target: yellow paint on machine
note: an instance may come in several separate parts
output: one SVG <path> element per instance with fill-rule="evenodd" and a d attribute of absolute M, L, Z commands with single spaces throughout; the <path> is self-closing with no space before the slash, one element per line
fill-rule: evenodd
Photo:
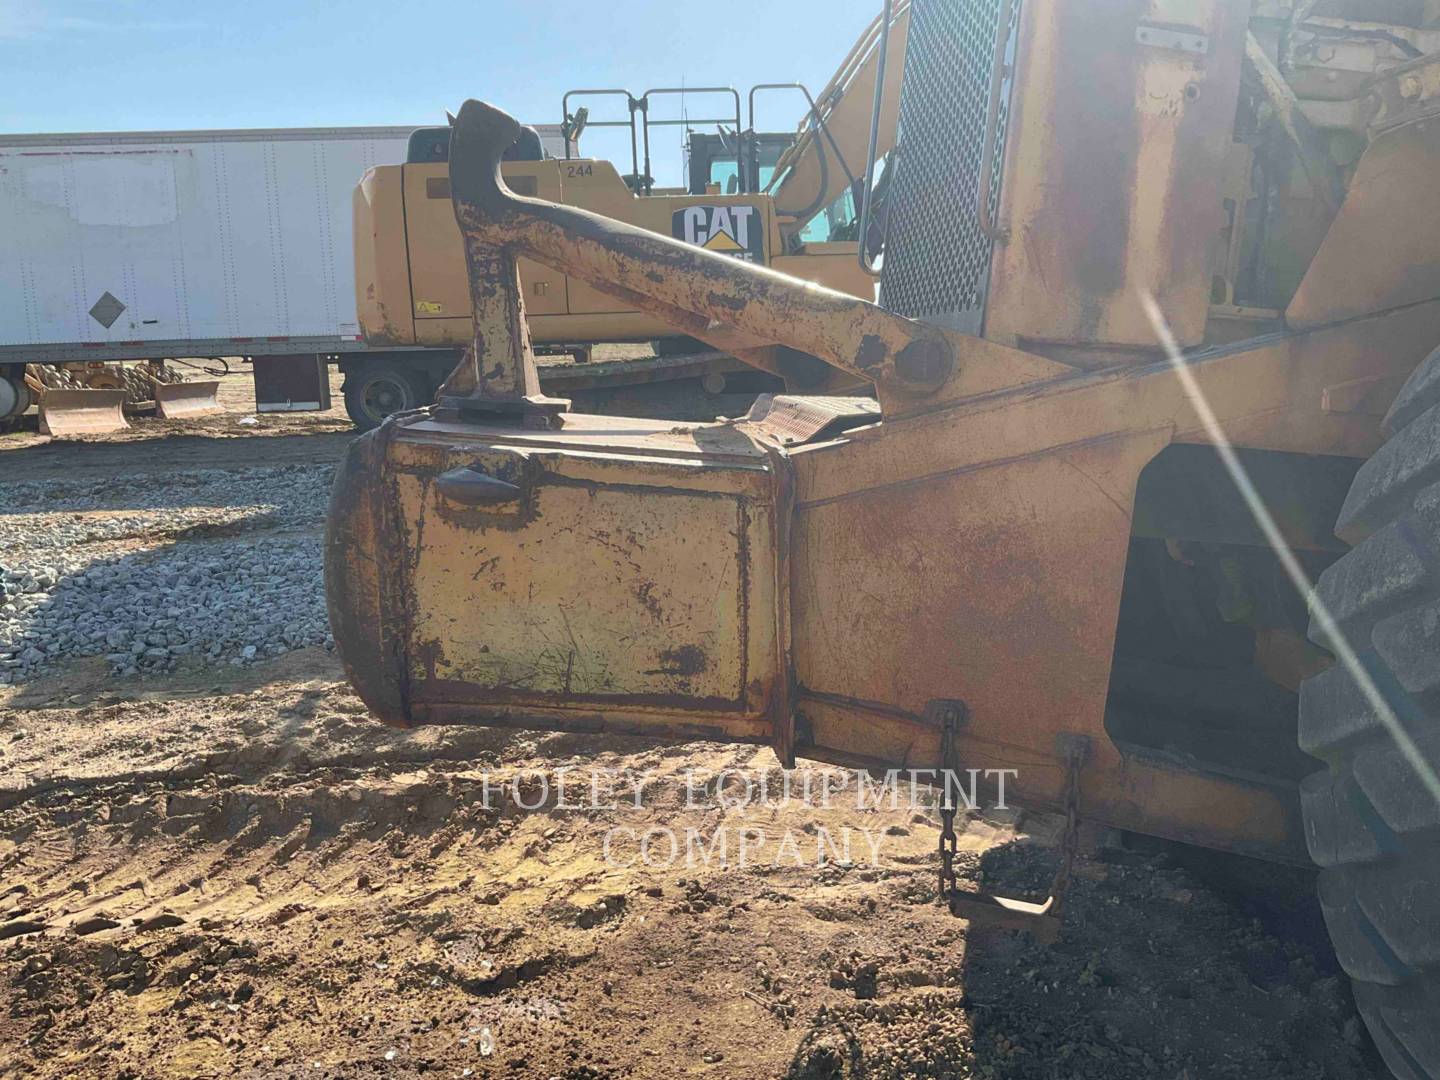
<path fill-rule="evenodd" d="M 442 495 L 413 475 L 402 480 L 402 505 L 419 510 L 424 553 L 444 553 L 444 557 L 422 558 L 415 572 L 416 639 L 446 644 L 417 652 L 413 679 L 461 680 L 492 691 L 521 695 L 636 696 L 686 693 L 707 699 L 739 702 L 744 694 L 743 620 L 746 601 L 735 536 L 746 527 L 744 502 L 733 497 L 661 491 L 640 501 L 626 492 L 545 485 L 536 490 L 533 511 L 544 540 L 531 531 L 475 530 L 462 514 L 447 514 Z M 621 589 L 597 589 L 597 579 L 624 574 Z"/>
<path fill-rule="evenodd" d="M 449 196 L 448 164 L 438 163 L 375 166 L 363 176 L 353 202 L 359 325 L 367 342 L 377 345 L 453 346 L 467 344 L 471 334 L 471 310 L 462 241 Z M 502 170 L 507 184 L 542 198 L 615 217 L 662 235 L 671 235 L 673 214 L 690 206 L 753 208 L 752 222 L 762 235 L 765 258 L 774 269 L 856 296 L 873 297 L 874 283 L 856 264 L 856 243 L 843 241 L 809 244 L 786 249 L 773 199 L 765 195 L 633 195 L 610 161 L 505 162 Z M 558 272 L 526 258 L 519 265 L 533 340 L 538 343 L 653 339 L 677 332 L 665 322 L 590 286 L 577 276 Z M 707 249 L 735 255 L 744 250 L 734 237 L 720 231 L 706 243 Z M 392 316 L 395 311 L 414 313 L 402 323 Z"/>
<path fill-rule="evenodd" d="M 773 566 L 773 508 L 763 454 L 751 448 L 727 466 L 693 460 L 694 451 L 676 456 L 624 455 L 656 431 L 653 422 L 607 420 L 609 429 L 593 438 L 595 452 L 574 456 L 516 438 L 474 453 L 462 443 L 453 451 L 429 440 L 395 447 L 405 461 L 396 469 L 394 494 L 401 546 L 412 553 L 404 586 L 411 599 L 409 678 L 417 703 L 438 706 L 482 701 L 495 710 L 579 701 L 749 720 L 757 738 L 768 738 L 767 693 L 778 666 L 772 622 L 775 583 L 763 573 Z M 441 492 L 436 476 L 461 464 L 507 479 L 525 492 L 516 502 L 482 509 L 458 505 Z M 619 461 L 598 453 L 618 448 Z"/>
<path fill-rule="evenodd" d="M 1025 7 L 1000 216 L 1011 232 L 994 246 L 983 337 L 942 328 L 546 197 L 519 200 L 494 181 L 515 121 L 476 101 L 462 108 L 451 149 L 454 208 L 473 250 L 475 325 L 490 366 L 457 369 L 454 402 L 428 416 L 406 416 L 354 444 L 333 500 L 326 583 L 337 644 L 361 697 L 389 723 L 465 722 L 773 742 L 778 754 L 877 768 L 924 769 L 946 764 L 1019 770 L 1008 790 L 1016 805 L 1065 809 L 1069 752 L 1078 737 L 1091 746 L 1079 780 L 1086 820 L 1269 858 L 1303 861 L 1306 844 L 1295 777 L 1135 743 L 1107 725 L 1131 543 L 1137 540 L 1137 484 L 1154 461 L 1212 438 L 1195 402 L 1157 349 L 1136 296 L 1157 295 L 1183 343 L 1204 344 L 1217 318 L 1205 250 L 1217 252 L 1248 11 L 1238 0 L 1203 0 L 1193 6 L 1208 53 L 1142 43 L 1130 12 L 1069 1 Z M 1364 232 L 1369 259 L 1416 245 L 1398 271 L 1344 290 L 1344 249 L 1327 238 L 1288 314 L 1271 332 L 1189 352 L 1190 374 L 1233 445 L 1252 455 L 1362 460 L 1378 448 L 1387 400 L 1436 344 L 1435 245 L 1420 212 L 1433 209 L 1433 133 L 1416 119 L 1368 143 L 1334 236 Z M 572 311 L 577 290 L 630 306 L 790 379 L 795 408 L 835 401 L 805 367 L 786 368 L 765 349 L 774 343 L 821 360 L 833 377 L 873 384 L 880 414 L 802 438 L 752 419 L 696 425 L 578 415 L 539 395 L 521 281 L 532 263 L 568 281 Z M 435 492 L 445 471 L 471 465 L 516 489 L 512 501 L 481 511 L 450 506 Z M 1065 127 L 1098 64 L 1113 72 L 1088 129 Z M 936 718 L 964 702 L 964 724 L 944 734 Z"/>

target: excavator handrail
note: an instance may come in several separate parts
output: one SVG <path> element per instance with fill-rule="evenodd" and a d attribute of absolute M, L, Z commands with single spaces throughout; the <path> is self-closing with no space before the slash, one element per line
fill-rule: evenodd
<path fill-rule="evenodd" d="M 638 107 L 636 98 L 623 88 L 582 88 L 568 91 L 562 96 L 562 124 L 565 136 L 565 160 L 571 160 L 574 141 L 570 135 L 570 121 L 569 102 L 572 97 L 593 96 L 622 96 L 626 99 L 630 120 L 585 120 L 585 127 L 628 127 L 631 133 L 632 173 L 639 176 L 639 156 L 634 117 Z"/>
<path fill-rule="evenodd" d="M 739 92 L 734 87 L 710 86 L 696 87 L 659 87 L 646 90 L 639 98 L 643 115 L 642 128 L 644 155 L 644 171 L 647 184 L 650 180 L 650 154 L 649 131 L 651 126 L 689 126 L 704 124 L 719 124 L 732 118 L 683 117 L 675 119 L 651 120 L 648 115 L 651 95 L 727 94 L 732 96 L 734 104 L 733 121 L 735 125 L 738 139 L 740 135 L 741 113 L 741 100 Z M 740 160 L 740 153 L 737 146 L 737 171 L 741 193 L 747 193 L 746 179 Z"/>
<path fill-rule="evenodd" d="M 873 277 L 879 277 L 879 271 L 870 259 L 868 239 L 874 181 L 875 161 L 877 154 L 888 50 L 893 14 L 893 0 L 884 0 L 880 22 L 875 83 L 866 164 L 859 215 L 857 260 L 862 271 Z"/>
<path fill-rule="evenodd" d="M 733 122 L 738 136 L 741 129 L 741 100 L 738 90 L 727 86 L 700 86 L 696 87 L 657 87 L 649 89 L 637 96 L 622 88 L 584 88 L 567 91 L 562 98 L 562 126 L 566 131 L 565 161 L 572 158 L 569 130 L 571 119 L 569 104 L 572 97 L 587 96 L 620 96 L 625 98 L 629 112 L 629 120 L 585 120 L 586 127 L 628 127 L 631 135 L 633 190 L 638 194 L 648 194 L 653 186 L 649 133 L 652 126 L 690 126 L 700 124 Z M 692 117 L 652 120 L 649 114 L 650 98 L 655 95 L 684 95 L 707 94 L 725 94 L 733 97 L 734 107 L 733 115 L 718 118 Z M 741 192 L 747 191 L 743 168 L 739 168 Z M 637 113 L 642 118 L 637 132 L 636 119 Z"/>
<path fill-rule="evenodd" d="M 992 218 L 991 199 L 996 159 L 999 149 L 998 132 L 1001 96 L 1006 76 L 1006 53 L 1009 46 L 1011 22 L 1014 16 L 1013 2 L 1003 4 L 997 16 L 982 151 L 982 158 L 977 187 L 977 223 L 984 235 L 993 242 L 1004 243 L 1008 237 L 1008 230 Z"/>
<path fill-rule="evenodd" d="M 871 102 L 850 110 L 846 104 L 852 91 L 863 86 L 868 75 L 876 72 L 879 43 L 885 37 L 888 52 L 900 53 L 901 38 L 908 38 L 911 0 L 890 0 L 886 10 L 868 24 L 824 87 L 815 97 L 825 139 L 838 149 L 843 145 L 851 147 L 850 161 L 868 151 L 866 120 L 872 115 Z M 818 173 L 822 146 L 808 115 L 800 126 L 795 142 L 778 160 L 774 177 L 767 190 L 778 204 L 797 203 L 796 192 L 816 205 L 814 212 L 783 222 L 782 229 L 788 236 L 800 232 L 817 212 L 843 193 L 836 183 L 837 177 L 829 176 L 811 193 L 817 177 L 807 166 L 812 158 Z M 893 110 L 888 104 L 881 112 L 881 126 L 874 156 L 883 157 L 893 143 L 896 125 L 888 118 Z M 884 97 L 890 98 L 889 87 Z"/>

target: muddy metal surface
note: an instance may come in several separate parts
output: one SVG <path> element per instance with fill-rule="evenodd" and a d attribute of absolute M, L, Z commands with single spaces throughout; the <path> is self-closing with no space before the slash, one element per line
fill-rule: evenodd
<path fill-rule="evenodd" d="M 1062 942 L 1047 949 L 950 919 L 934 901 L 937 815 L 907 797 L 858 800 L 853 776 L 800 768 L 787 789 L 770 751 L 452 728 L 397 733 L 370 722 L 323 646 L 240 666 L 181 656 L 172 670 L 117 676 L 101 657 L 77 658 L 0 693 L 0 1077 L 727 1077 L 1164 1077 L 1373 1077 L 1381 1074 L 1319 926 L 1309 874 L 1088 833 Z M 274 420 L 268 438 L 233 436 L 235 413 L 205 431 L 1 450 L 0 489 L 101 468 L 149 471 L 161 487 L 186 468 L 254 468 L 270 452 L 329 471 L 345 440 L 341 417 Z M 989 810 L 969 818 L 961 841 L 965 876 L 1016 892 L 1044 885 L 1053 869 L 1054 820 Z M 202 532 L 162 540 L 178 546 L 214 542 Z M 147 448 L 195 446 L 191 460 Z"/>

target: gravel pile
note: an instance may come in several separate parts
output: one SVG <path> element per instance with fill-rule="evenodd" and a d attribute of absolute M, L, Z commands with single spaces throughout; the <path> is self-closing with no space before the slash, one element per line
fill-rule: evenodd
<path fill-rule="evenodd" d="M 164 477 L 82 478 L 0 485 L 0 685 L 18 683 L 80 657 L 104 656 L 115 676 L 170 670 L 187 657 L 240 666 L 312 645 L 332 646 L 324 607 L 321 536 L 332 466 L 289 465 L 238 469 L 207 469 Z"/>

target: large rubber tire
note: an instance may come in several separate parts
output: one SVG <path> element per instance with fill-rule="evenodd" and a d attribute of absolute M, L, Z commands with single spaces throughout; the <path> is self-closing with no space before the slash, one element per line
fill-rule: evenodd
<path fill-rule="evenodd" d="M 410 370 L 398 363 L 371 363 L 346 378 L 344 392 L 346 411 L 358 430 L 363 432 L 375 428 L 390 414 L 416 408 L 429 403 L 428 382 L 422 372 Z"/>
<path fill-rule="evenodd" d="M 1357 1004 L 1388 1067 L 1400 1078 L 1440 1079 L 1440 804 L 1339 663 L 1301 684 L 1299 745 L 1329 766 L 1302 782 L 1302 804 L 1310 854 L 1321 867 L 1318 893 L 1340 963 L 1352 979 Z M 1336 533 L 1354 547 L 1321 575 L 1316 591 L 1432 770 L 1440 771 L 1440 352 L 1437 348 L 1405 385 L 1385 422 L 1393 436 L 1358 472 L 1340 515 Z M 1328 645 L 1312 618 L 1310 637 L 1323 647 Z"/>

